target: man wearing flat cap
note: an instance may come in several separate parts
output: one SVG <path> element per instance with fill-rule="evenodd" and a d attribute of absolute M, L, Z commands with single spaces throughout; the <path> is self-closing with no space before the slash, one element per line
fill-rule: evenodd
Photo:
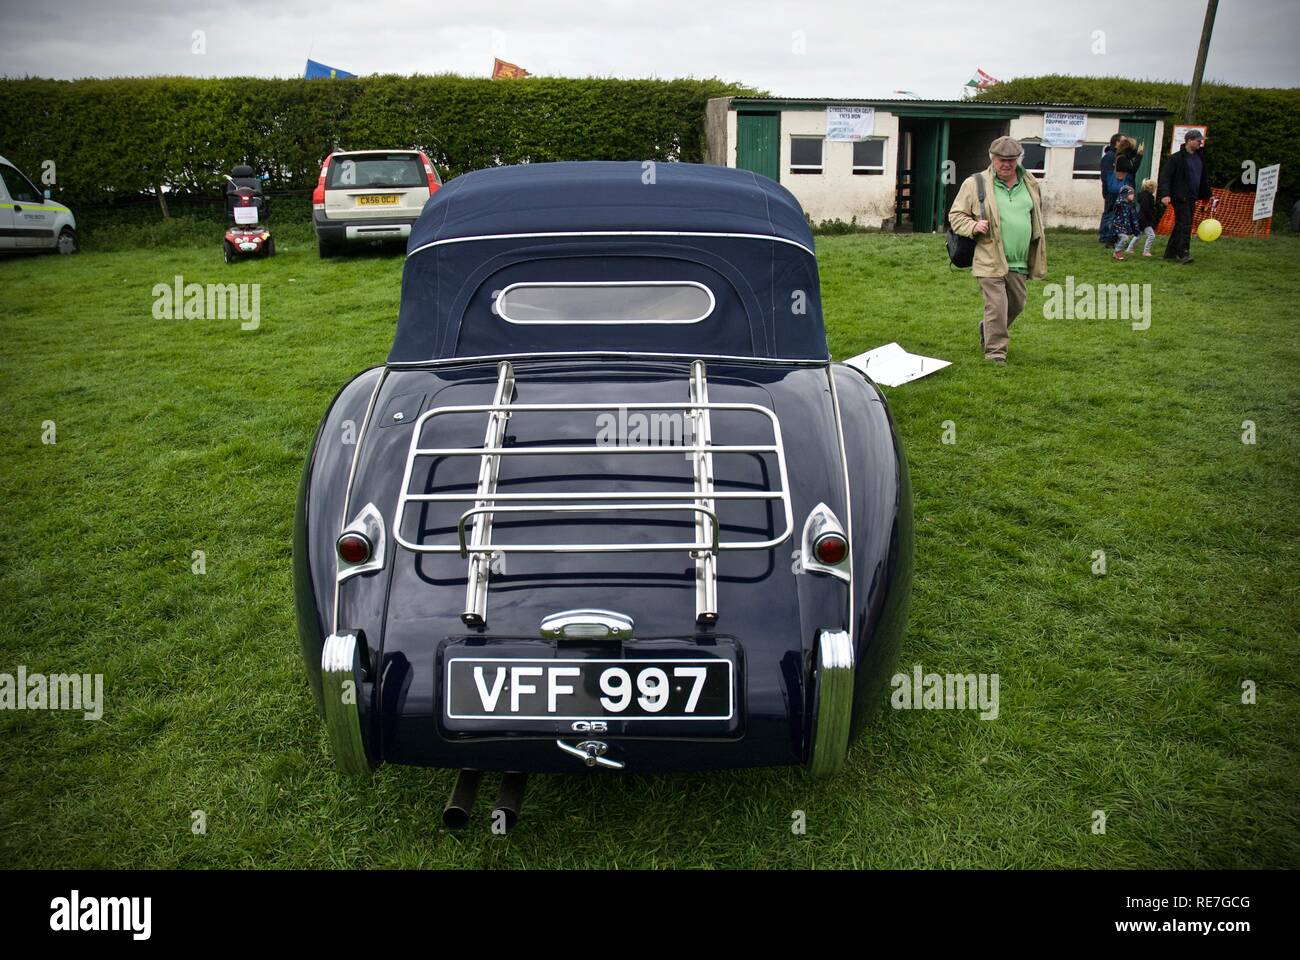
<path fill-rule="evenodd" d="M 1175 222 L 1165 249 L 1164 258 L 1184 264 L 1191 263 L 1190 240 L 1194 206 L 1197 200 L 1209 201 L 1212 195 L 1202 152 L 1203 136 L 1200 130 L 1194 128 L 1187 131 L 1183 146 L 1161 165 L 1158 195 L 1166 205 L 1172 205 L 1175 212 Z"/>
<path fill-rule="evenodd" d="M 993 141 L 989 149 L 990 165 L 984 172 L 968 177 L 959 190 L 949 213 L 949 223 L 955 234 L 976 239 L 972 270 L 984 296 L 984 316 L 980 326 L 980 340 L 985 359 L 1005 364 L 1009 345 L 1009 327 L 1025 306 L 1028 279 L 1041 279 L 1047 276 L 1046 241 L 1042 224 L 1041 201 L 1038 181 L 1019 164 L 1024 153 L 1019 142 L 1007 135 Z M 985 198 L 982 214 L 977 178 L 983 177 Z"/>

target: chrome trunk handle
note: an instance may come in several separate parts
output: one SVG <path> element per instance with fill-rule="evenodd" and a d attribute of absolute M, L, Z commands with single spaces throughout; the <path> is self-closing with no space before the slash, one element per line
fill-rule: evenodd
<path fill-rule="evenodd" d="M 544 639 L 561 640 L 627 640 L 633 637 L 634 622 L 631 617 L 617 612 L 600 609 L 575 609 L 552 614 L 543 619 L 540 628 L 541 635 Z"/>

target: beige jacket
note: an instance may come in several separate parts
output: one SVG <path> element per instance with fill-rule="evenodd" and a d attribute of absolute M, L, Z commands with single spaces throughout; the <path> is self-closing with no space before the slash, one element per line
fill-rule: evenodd
<path fill-rule="evenodd" d="M 960 188 L 949 212 L 949 222 L 953 231 L 959 235 L 977 239 L 972 265 L 972 274 L 976 277 L 1003 277 L 1010 271 L 1002 245 L 998 207 L 994 191 L 995 172 L 991 164 L 982 174 L 985 181 L 985 207 L 990 227 L 984 234 L 976 235 L 973 229 L 981 216 L 975 176 L 968 177 Z M 1023 178 L 1032 198 L 1031 229 L 1031 240 L 1027 259 L 1030 279 L 1041 279 L 1047 276 L 1046 238 L 1043 231 L 1039 182 L 1022 168 L 1018 167 L 1018 175 Z"/>

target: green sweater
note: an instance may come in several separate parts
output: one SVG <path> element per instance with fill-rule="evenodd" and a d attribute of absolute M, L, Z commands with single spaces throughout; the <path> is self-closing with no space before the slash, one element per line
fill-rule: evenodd
<path fill-rule="evenodd" d="M 1018 166 L 1016 183 L 1010 189 L 1000 178 L 994 177 L 994 192 L 998 206 L 1002 245 L 1010 269 L 1021 274 L 1028 274 L 1028 257 L 1032 231 L 1032 198 L 1025 184 L 1023 171 Z"/>

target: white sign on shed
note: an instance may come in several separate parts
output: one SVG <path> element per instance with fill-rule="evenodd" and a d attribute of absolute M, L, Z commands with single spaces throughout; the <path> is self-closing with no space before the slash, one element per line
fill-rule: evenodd
<path fill-rule="evenodd" d="M 1087 125 L 1087 115 L 1082 113 L 1044 112 L 1044 123 L 1043 144 L 1052 147 L 1067 147 L 1071 148 L 1079 146 L 1084 142 Z"/>
<path fill-rule="evenodd" d="M 1188 132 L 1193 129 L 1199 130 L 1204 138 L 1208 136 L 1208 127 L 1205 125 L 1188 125 L 1174 124 L 1171 139 L 1171 154 L 1177 152 L 1183 146 Z"/>
<path fill-rule="evenodd" d="M 830 141 L 858 141 L 870 138 L 874 131 L 874 108 L 853 106 L 827 106 L 827 130 L 825 140 Z"/>

